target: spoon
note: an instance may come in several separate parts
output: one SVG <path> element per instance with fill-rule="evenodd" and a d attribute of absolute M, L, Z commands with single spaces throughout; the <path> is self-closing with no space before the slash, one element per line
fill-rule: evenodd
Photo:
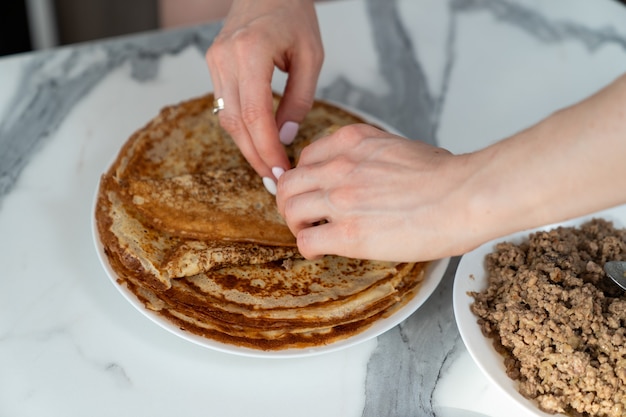
<path fill-rule="evenodd" d="M 626 262 L 622 261 L 610 261 L 605 263 L 604 268 L 605 273 L 620 287 L 626 291 Z"/>

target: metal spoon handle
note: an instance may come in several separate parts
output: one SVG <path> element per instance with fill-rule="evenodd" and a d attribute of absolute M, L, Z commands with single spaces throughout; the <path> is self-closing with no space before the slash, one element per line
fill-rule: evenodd
<path fill-rule="evenodd" d="M 604 268 L 605 273 L 619 286 L 626 291 L 626 262 L 620 261 L 610 261 L 605 263 Z"/>

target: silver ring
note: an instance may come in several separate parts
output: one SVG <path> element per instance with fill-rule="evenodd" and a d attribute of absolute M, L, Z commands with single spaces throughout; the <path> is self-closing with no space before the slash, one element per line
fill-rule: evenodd
<path fill-rule="evenodd" d="M 224 102 L 223 98 L 219 97 L 213 101 L 213 109 L 212 111 L 215 116 L 219 111 L 224 110 Z"/>

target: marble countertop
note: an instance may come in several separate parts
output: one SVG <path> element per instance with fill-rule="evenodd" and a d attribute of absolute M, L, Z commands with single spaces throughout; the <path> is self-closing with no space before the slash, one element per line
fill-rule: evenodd
<path fill-rule="evenodd" d="M 130 306 L 109 281 L 98 261 L 91 234 L 92 203 L 99 177 L 129 135 L 165 106 L 212 90 L 203 54 L 220 28 L 218 23 L 172 31 L 148 33 L 0 59 L 0 364 L 0 416 L 238 416 L 450 416 L 453 408 L 480 412 L 493 417 L 530 415 L 484 376 L 463 346 L 454 319 L 450 295 L 458 259 L 453 258 L 442 282 L 428 302 L 407 320 L 378 338 L 344 350 L 314 357 L 280 360 L 241 357 L 209 350 L 181 339 L 154 325 Z M 456 153 L 478 149 L 515 132 L 603 87 L 626 69 L 626 7 L 609 0 L 397 0 L 341 0 L 317 4 L 327 55 L 317 91 L 318 97 L 333 100 L 372 114 L 407 136 L 438 144 Z M 285 77 L 277 72 L 273 86 L 280 90 Z"/>

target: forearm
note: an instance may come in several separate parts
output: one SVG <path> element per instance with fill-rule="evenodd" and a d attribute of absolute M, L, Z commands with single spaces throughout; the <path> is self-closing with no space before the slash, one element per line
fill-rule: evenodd
<path fill-rule="evenodd" d="M 622 160 L 626 153 L 626 76 L 589 99 L 556 113 L 533 127 L 478 152 L 462 155 L 454 155 L 419 141 L 411 141 L 391 135 L 367 125 L 347 126 L 316 141 L 303 150 L 297 167 L 284 173 L 278 184 L 277 204 L 291 230 L 297 236 L 298 248 L 305 257 L 311 258 L 325 254 L 334 254 L 357 258 L 402 261 L 419 261 L 462 254 L 489 240 L 522 230 L 563 220 L 626 202 L 626 187 L 620 185 L 626 177 L 626 164 Z"/>
<path fill-rule="evenodd" d="M 481 240 L 486 240 L 517 231 L 561 221 L 620 204 L 626 203 L 626 152 L 626 74 L 596 94 L 577 104 L 556 113 L 531 128 L 469 156 L 468 160 L 472 170 L 464 191 L 471 194 L 469 215 L 474 228 L 473 232 L 483 236 Z"/>

